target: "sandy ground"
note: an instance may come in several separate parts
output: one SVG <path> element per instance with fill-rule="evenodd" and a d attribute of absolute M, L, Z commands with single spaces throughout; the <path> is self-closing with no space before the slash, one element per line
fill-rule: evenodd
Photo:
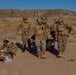
<path fill-rule="evenodd" d="M 46 53 L 47 59 L 39 59 L 35 56 L 27 51 L 24 53 L 22 53 L 20 49 L 18 50 L 16 59 L 11 62 L 6 63 L 0 62 L 0 68 L 1 66 L 0 71 L 0 75 L 76 75 L 76 42 L 71 43 L 73 42 L 69 43 L 68 42 L 67 46 L 64 58 L 58 58 L 52 53 L 48 51 Z"/>

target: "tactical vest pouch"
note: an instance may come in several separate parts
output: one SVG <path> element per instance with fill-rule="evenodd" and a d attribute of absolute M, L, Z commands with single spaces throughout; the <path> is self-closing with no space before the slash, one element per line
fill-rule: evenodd
<path fill-rule="evenodd" d="M 69 29 L 65 29 L 62 33 L 62 35 L 67 35 L 69 31 L 67 30 Z"/>
<path fill-rule="evenodd" d="M 58 26 L 58 31 L 61 32 L 65 31 L 65 27 L 61 25 Z"/>
<path fill-rule="evenodd" d="M 68 29 L 64 29 L 66 30 L 64 31 L 59 32 L 60 35 L 68 35 L 68 31 L 69 33 Z"/>
<path fill-rule="evenodd" d="M 36 30 L 36 35 L 43 35 L 43 31 L 41 30 L 37 31 Z"/>
<path fill-rule="evenodd" d="M 29 25 L 28 24 L 24 24 L 21 29 L 23 31 L 28 31 L 29 29 Z"/>
<path fill-rule="evenodd" d="M 58 33 L 61 35 L 67 35 L 69 31 L 64 25 L 59 25 L 58 28 Z"/>
<path fill-rule="evenodd" d="M 36 27 L 36 31 L 35 34 L 38 35 L 43 35 L 43 27 L 38 27 L 40 26 Z"/>

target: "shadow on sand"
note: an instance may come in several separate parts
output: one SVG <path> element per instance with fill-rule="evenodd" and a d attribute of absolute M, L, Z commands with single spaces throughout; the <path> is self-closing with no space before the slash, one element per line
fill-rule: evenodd
<path fill-rule="evenodd" d="M 28 43 L 28 48 L 26 48 L 27 51 L 37 57 L 37 48 L 34 41 L 33 43 L 32 41 L 32 44 L 29 40 Z M 46 51 L 48 51 L 57 57 L 58 53 L 58 50 L 54 48 L 54 47 L 47 44 L 46 45 Z M 17 42 L 16 44 L 18 48 L 22 51 L 22 44 L 21 44 Z"/>

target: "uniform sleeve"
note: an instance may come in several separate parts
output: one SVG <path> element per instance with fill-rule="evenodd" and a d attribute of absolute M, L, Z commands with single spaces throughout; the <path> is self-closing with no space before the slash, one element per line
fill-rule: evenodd
<path fill-rule="evenodd" d="M 44 36 L 46 40 L 48 35 L 49 31 L 49 28 L 48 27 L 44 27 Z"/>
<path fill-rule="evenodd" d="M 1 45 L 0 50 L 3 50 L 5 48 L 2 46 Z"/>
<path fill-rule="evenodd" d="M 53 27 L 55 26 L 51 25 L 50 27 L 50 31 L 53 31 Z"/>
<path fill-rule="evenodd" d="M 73 31 L 74 30 L 72 26 L 70 25 L 68 25 L 66 24 L 67 29 L 69 29 L 69 31 Z"/>
<path fill-rule="evenodd" d="M 8 53 L 9 51 L 8 52 L 8 47 L 3 47 L 2 51 L 3 49 L 4 51 L 4 53 Z"/>
<path fill-rule="evenodd" d="M 2 46 L 0 49 L 0 50 L 4 50 L 5 53 L 7 51 L 7 47 Z"/>
<path fill-rule="evenodd" d="M 29 35 L 29 36 L 33 36 L 35 33 L 35 28 L 36 30 L 35 26 L 31 27 L 30 26 Z"/>
<path fill-rule="evenodd" d="M 20 23 L 17 27 L 17 31 L 19 31 L 22 26 L 22 23 Z"/>

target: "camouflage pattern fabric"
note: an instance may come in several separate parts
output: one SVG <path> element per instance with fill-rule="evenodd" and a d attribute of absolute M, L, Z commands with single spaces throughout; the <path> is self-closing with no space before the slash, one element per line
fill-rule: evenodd
<path fill-rule="evenodd" d="M 64 53 L 66 48 L 68 36 L 66 35 L 58 35 L 58 41 L 57 39 L 58 43 L 58 48 L 59 52 L 60 52 Z"/>
<path fill-rule="evenodd" d="M 35 42 L 37 47 L 37 51 L 38 55 L 44 55 L 46 51 L 46 31 L 44 26 L 43 25 L 43 24 L 40 25 L 36 24 L 36 26 L 34 26 L 31 33 L 29 34 L 32 36 L 34 32 L 35 36 Z M 39 29 L 39 30 L 38 31 L 38 29 Z M 41 31 L 41 32 L 40 33 L 40 31 Z"/>
<path fill-rule="evenodd" d="M 46 50 L 46 42 L 43 36 L 36 36 L 35 39 L 36 37 L 35 41 L 37 48 L 38 55 L 42 55 L 45 54 Z M 41 37 L 42 37 L 42 38 L 41 39 Z"/>
<path fill-rule="evenodd" d="M 21 33 L 21 38 L 23 42 L 22 46 L 23 50 L 24 53 L 26 46 L 28 47 L 28 41 L 27 43 L 28 39 L 28 38 L 30 30 L 30 26 L 27 21 L 27 23 L 22 22 L 17 28 L 19 30 L 21 30 L 22 34 Z"/>
<path fill-rule="evenodd" d="M 68 29 L 68 33 L 63 35 L 64 34 L 60 33 L 57 29 L 57 38 L 58 46 L 59 56 L 63 56 L 63 54 L 65 51 L 67 43 L 68 35 L 70 32 L 71 31 L 73 31 L 73 28 L 69 25 L 64 24 L 65 28 L 66 28 Z M 65 29 L 64 30 L 63 32 L 65 32 Z M 57 26 L 58 26 L 58 25 L 57 24 Z"/>
<path fill-rule="evenodd" d="M 5 47 L 6 46 L 2 46 L 1 50 L 4 50 L 4 54 L 3 52 L 1 56 L 7 56 L 11 58 L 13 58 L 13 55 L 17 55 L 14 53 L 16 53 L 18 49 L 16 45 L 13 43 L 14 44 L 10 43 L 9 45 Z"/>

